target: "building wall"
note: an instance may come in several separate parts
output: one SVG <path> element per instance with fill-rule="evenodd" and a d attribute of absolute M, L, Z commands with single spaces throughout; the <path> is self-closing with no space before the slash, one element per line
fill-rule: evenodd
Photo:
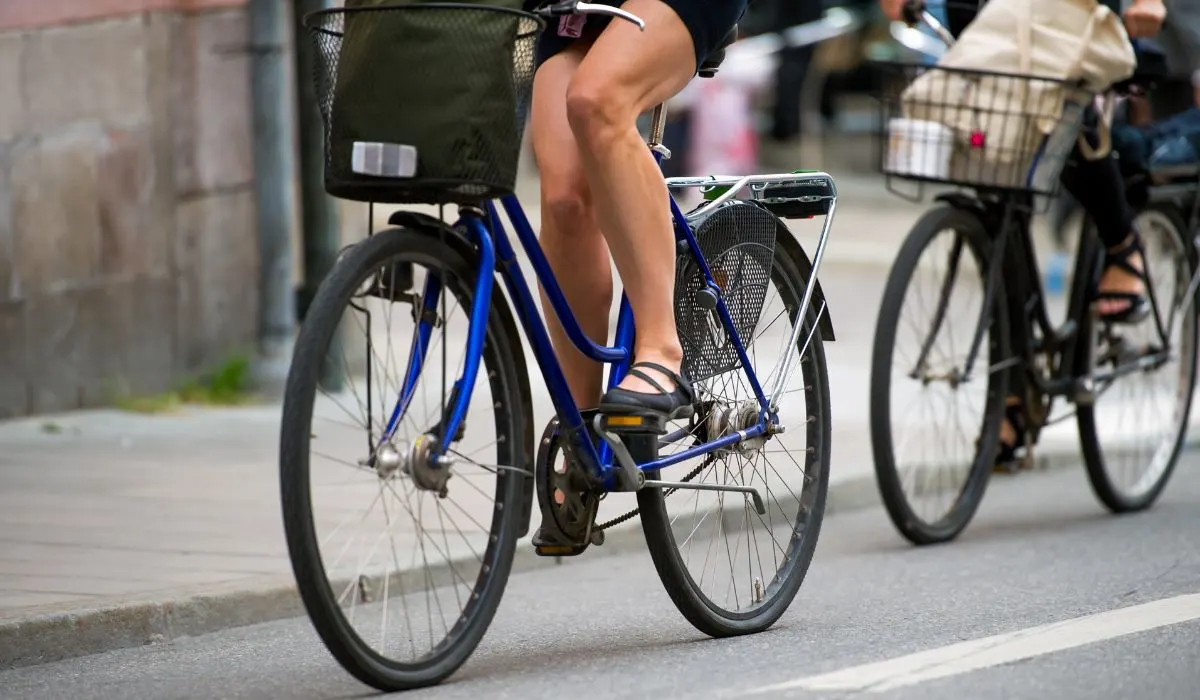
<path fill-rule="evenodd" d="M 253 347 L 258 313 L 258 257 L 253 186 L 248 26 L 244 0 L 0 0 L 0 417 L 48 412 L 104 404 L 118 393 L 151 393 L 171 388 L 183 378 Z"/>

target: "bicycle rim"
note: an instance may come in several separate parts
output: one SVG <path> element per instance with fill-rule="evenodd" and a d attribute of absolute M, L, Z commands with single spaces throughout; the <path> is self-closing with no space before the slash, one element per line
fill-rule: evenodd
<path fill-rule="evenodd" d="M 886 284 L 877 324 L 872 360 L 870 423 L 877 483 L 888 514 L 900 533 L 916 545 L 950 541 L 969 524 L 985 491 L 997 444 L 1009 372 L 993 370 L 1008 354 L 1008 327 L 1002 289 L 996 289 L 988 324 L 971 365 L 967 364 L 971 344 L 983 312 L 989 263 L 988 244 L 982 223 L 971 213 L 949 207 L 932 210 L 917 223 L 900 250 Z"/>
<path fill-rule="evenodd" d="M 777 245 L 763 310 L 746 346 L 755 374 L 764 380 L 792 353 L 795 370 L 779 400 L 780 423 L 788 430 L 757 445 L 752 443 L 672 467 L 665 479 L 684 479 L 703 484 L 736 484 L 758 488 L 767 510 L 761 516 L 742 494 L 678 489 L 669 493 L 654 488 L 637 492 L 647 544 L 666 590 L 682 614 L 700 631 L 716 637 L 766 630 L 784 612 L 800 588 L 812 558 L 820 530 L 828 483 L 830 426 L 827 368 L 819 330 L 813 333 L 805 351 L 800 353 L 818 319 L 811 311 L 796 347 L 786 347 L 794 323 L 799 322 L 799 304 L 805 283 L 784 242 Z M 745 370 L 739 367 L 695 383 L 700 400 L 711 405 L 688 426 L 678 425 L 681 437 L 663 454 L 711 439 L 742 406 L 757 411 Z"/>
<path fill-rule="evenodd" d="M 1136 325 L 1122 325 L 1103 331 L 1097 358 L 1095 403 L 1078 408 L 1077 421 L 1090 481 L 1098 498 L 1113 512 L 1136 511 L 1150 506 L 1163 490 L 1176 464 L 1186 434 L 1197 368 L 1196 298 L 1186 299 L 1195 266 L 1184 235 L 1182 219 L 1170 208 L 1151 207 L 1135 217 L 1142 237 L 1154 308 L 1150 318 Z M 1150 360 L 1164 347 L 1168 350 L 1164 361 L 1144 370 L 1129 371 L 1138 363 Z"/>
<path fill-rule="evenodd" d="M 292 564 L 304 604 L 320 636 L 336 659 L 359 680 L 382 690 L 400 690 L 436 684 L 458 668 L 476 647 L 495 613 L 511 566 L 523 490 L 520 466 L 524 441 L 521 412 L 495 409 L 520 404 L 513 340 L 491 310 L 480 370 L 463 430 L 448 453 L 454 460 L 444 494 L 418 486 L 419 436 L 435 432 L 461 373 L 474 267 L 456 250 L 435 239 L 400 229 L 374 235 L 344 256 L 320 288 L 299 337 L 287 388 L 281 442 L 281 482 L 285 527 Z M 388 456 L 380 445 L 401 392 L 418 333 L 413 306 L 437 313 L 432 321 L 425 359 L 406 409 L 397 414 Z M 340 389 L 319 379 L 323 370 L 339 368 L 349 378 Z M 390 282 L 405 263 L 414 266 L 411 286 Z M 437 280 L 445 280 L 437 304 L 427 305 Z"/>

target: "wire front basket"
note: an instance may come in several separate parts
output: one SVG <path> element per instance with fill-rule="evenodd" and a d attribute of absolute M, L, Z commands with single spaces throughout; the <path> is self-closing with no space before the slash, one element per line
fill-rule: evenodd
<path fill-rule="evenodd" d="M 387 203 L 471 203 L 509 194 L 515 186 L 521 143 L 532 90 L 536 42 L 544 23 L 533 14 L 483 4 L 425 3 L 418 2 L 320 11 L 304 17 L 316 45 L 315 87 L 326 129 L 325 187 L 331 195 L 350 200 Z"/>
<path fill-rule="evenodd" d="M 933 65 L 879 63 L 883 86 L 880 98 L 881 117 L 878 138 L 880 167 L 892 187 L 892 178 L 992 191 L 1052 195 L 1057 191 L 1060 175 L 1076 144 L 1086 107 L 1094 95 L 1071 82 L 1032 76 L 954 69 Z"/>

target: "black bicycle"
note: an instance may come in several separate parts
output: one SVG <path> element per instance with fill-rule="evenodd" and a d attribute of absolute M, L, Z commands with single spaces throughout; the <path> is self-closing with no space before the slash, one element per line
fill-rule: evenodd
<path fill-rule="evenodd" d="M 1184 440 L 1197 366 L 1196 325 L 1197 254 L 1193 239 L 1198 203 L 1196 182 L 1157 183 L 1136 213 L 1144 250 L 1149 315 L 1137 325 L 1115 326 L 1100 321 L 1091 302 L 1104 265 L 1104 249 L 1087 221 L 1080 236 L 1062 324 L 1054 323 L 1041 282 L 1031 227 L 1038 203 L 1053 195 L 1093 95 L 1071 84 L 1028 76 L 894 64 L 881 66 L 886 79 L 881 102 L 886 142 L 881 161 L 891 191 L 898 180 L 915 183 L 917 200 L 929 183 L 947 188 L 934 197 L 941 205 L 925 214 L 907 236 L 889 274 L 877 323 L 871 373 L 871 430 L 878 487 L 892 522 L 914 544 L 946 542 L 960 534 L 975 514 L 997 462 L 1002 424 L 1006 418 L 1025 433 L 1017 468 L 1034 465 L 1034 449 L 1048 424 L 1075 416 L 1088 477 L 1099 500 L 1114 513 L 1146 509 L 1158 498 L 1173 471 Z M 1131 402 L 1154 395 L 1167 399 L 1165 411 L 1131 408 Z M 976 96 L 964 107 L 963 84 L 997 98 L 990 104 Z M 908 303 L 914 299 L 931 313 L 922 321 L 910 318 Z M 1074 410 L 1050 420 L 1057 399 L 1073 404 Z M 962 143 L 962 114 L 980 126 Z M 942 405 L 922 412 L 915 401 L 939 396 Z M 941 114 L 960 125 L 955 133 L 931 118 Z M 1035 127 L 1054 116 L 1049 134 Z M 961 415 L 974 396 L 978 410 Z M 1004 95 L 1030 96 L 1016 104 Z"/>

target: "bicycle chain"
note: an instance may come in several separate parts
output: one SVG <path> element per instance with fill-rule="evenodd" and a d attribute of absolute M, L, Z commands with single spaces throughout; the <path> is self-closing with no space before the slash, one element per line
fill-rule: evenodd
<path fill-rule="evenodd" d="M 597 525 L 596 529 L 602 531 L 625 522 L 638 515 L 641 511 L 638 507 L 624 514 L 607 522 Z M 697 467 L 685 476 L 682 481 L 687 482 L 694 478 L 710 465 L 715 458 L 711 455 L 708 455 L 705 460 Z M 664 498 L 674 493 L 679 488 L 672 488 L 664 491 Z"/>

